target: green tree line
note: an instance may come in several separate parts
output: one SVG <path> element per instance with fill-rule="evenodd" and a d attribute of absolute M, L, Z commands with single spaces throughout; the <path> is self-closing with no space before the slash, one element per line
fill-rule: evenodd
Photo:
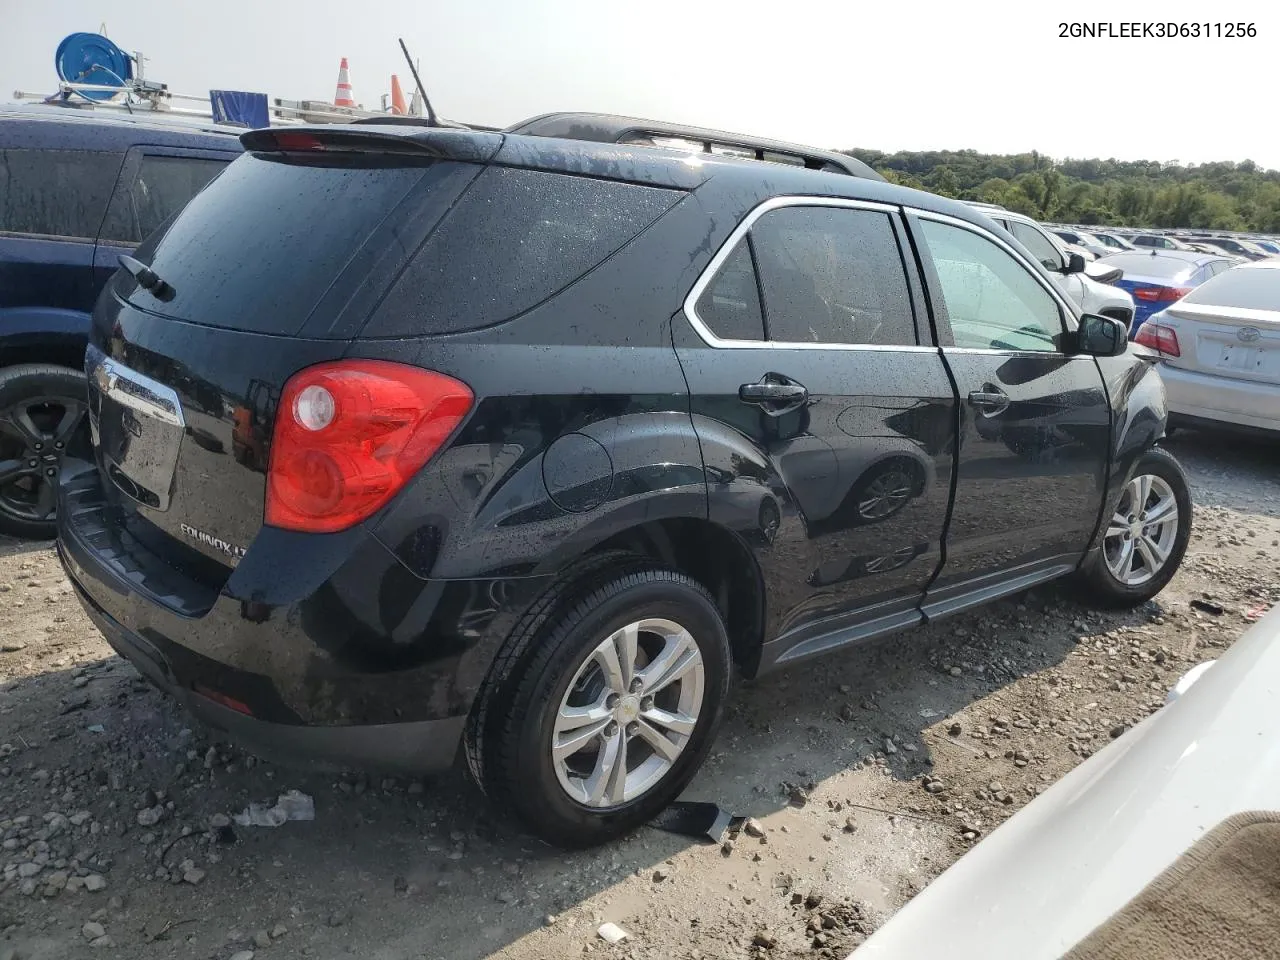
<path fill-rule="evenodd" d="M 884 152 L 856 149 L 845 152 L 875 167 L 887 180 L 953 198 L 995 203 L 1042 220 L 1098 225 L 1177 228 L 1197 228 L 1280 233 L 1280 171 L 1260 169 L 1253 161 L 1208 163 L 1187 166 L 1151 161 L 1129 161 L 1092 159 L 1055 161 L 1037 152 L 1012 155 L 992 155 L 969 151 Z"/>

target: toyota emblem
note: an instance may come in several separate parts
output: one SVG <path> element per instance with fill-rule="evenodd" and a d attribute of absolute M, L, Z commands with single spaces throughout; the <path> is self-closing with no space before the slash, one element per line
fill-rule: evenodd
<path fill-rule="evenodd" d="M 1246 326 L 1237 329 L 1237 336 L 1240 341 L 1248 343 L 1258 340 L 1261 336 L 1261 332 L 1258 328 L 1250 326 Z"/>

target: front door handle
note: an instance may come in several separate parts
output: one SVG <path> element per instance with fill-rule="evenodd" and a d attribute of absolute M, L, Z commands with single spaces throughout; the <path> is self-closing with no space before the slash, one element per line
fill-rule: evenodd
<path fill-rule="evenodd" d="M 978 408 L 986 416 L 994 416 L 1004 411 L 1010 404 L 1010 399 L 1007 394 L 994 385 L 984 384 L 983 389 L 968 393 L 968 399 L 970 404 Z"/>
<path fill-rule="evenodd" d="M 767 413 L 778 415 L 795 409 L 809 400 L 808 390 L 801 384 L 782 375 L 769 373 L 765 375 L 759 382 L 743 384 L 739 387 L 739 397 L 741 401 L 761 406 Z"/>

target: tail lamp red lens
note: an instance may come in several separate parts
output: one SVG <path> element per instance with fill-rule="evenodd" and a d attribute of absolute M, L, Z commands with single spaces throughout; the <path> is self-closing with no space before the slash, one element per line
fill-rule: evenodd
<path fill-rule="evenodd" d="M 389 501 L 426 464 L 470 411 L 475 397 L 466 385 L 440 373 L 386 361 L 352 360 L 314 365 L 295 374 L 285 385 L 276 417 L 268 474 L 265 520 L 268 525 L 309 532 L 334 532 L 364 520 Z"/>
<path fill-rule="evenodd" d="M 1136 336 L 1134 342 L 1158 351 L 1163 355 L 1173 357 L 1180 357 L 1180 347 L 1176 331 L 1171 327 L 1158 323 L 1148 321 L 1140 326 Z"/>
<path fill-rule="evenodd" d="M 1193 288 L 1187 287 L 1171 287 L 1157 286 L 1155 287 L 1139 287 L 1134 289 L 1133 294 L 1136 299 L 1151 302 L 1175 302 L 1190 293 Z"/>

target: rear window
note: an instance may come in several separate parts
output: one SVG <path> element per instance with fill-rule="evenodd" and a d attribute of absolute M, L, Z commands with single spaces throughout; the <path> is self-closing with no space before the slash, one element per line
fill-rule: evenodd
<path fill-rule="evenodd" d="M 1183 298 L 1183 303 L 1226 307 L 1240 309 L 1280 311 L 1280 268 L 1237 268 L 1228 270 L 1210 279 Z"/>
<path fill-rule="evenodd" d="M 1152 278 L 1175 279 L 1188 276 L 1198 268 L 1196 264 L 1172 257 L 1146 254 L 1119 254 L 1108 256 L 1105 260 L 1105 264 L 1121 268 L 1129 279 L 1131 275 Z"/>
<path fill-rule="evenodd" d="M 201 158 L 152 155 L 143 155 L 130 183 L 121 185 L 114 196 L 101 232 L 102 240 L 136 244 L 156 229 L 183 206 L 226 167 L 228 161 Z"/>
<path fill-rule="evenodd" d="M 163 302 L 136 288 L 129 297 L 147 310 L 197 323 L 253 332 L 297 334 L 324 293 L 371 233 L 428 173 L 429 166 L 380 165 L 368 160 L 353 160 L 345 164 L 327 157 L 322 166 L 245 154 L 230 164 L 162 233 L 153 234 L 136 255 L 175 290 L 171 300 Z"/>
<path fill-rule="evenodd" d="M 123 153 L 66 150 L 0 149 L 0 232 L 6 232 L 91 240 L 96 239 L 123 160 Z"/>
<path fill-rule="evenodd" d="M 387 337 L 458 332 L 496 324 L 538 305 L 612 255 L 665 212 L 683 195 L 679 191 L 518 168 L 490 167 L 477 180 L 419 250 L 364 330 L 365 337 Z"/>

